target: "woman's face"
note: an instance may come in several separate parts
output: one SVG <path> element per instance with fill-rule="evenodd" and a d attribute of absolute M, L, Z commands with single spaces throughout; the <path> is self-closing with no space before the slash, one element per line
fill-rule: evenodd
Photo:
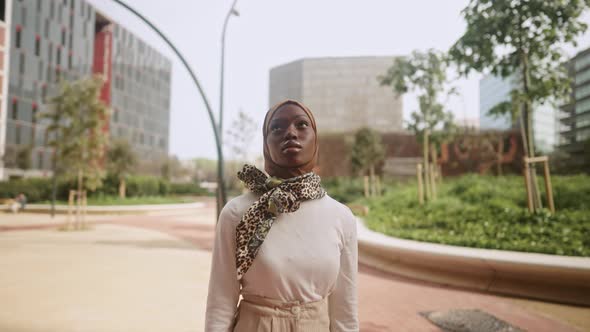
<path fill-rule="evenodd" d="M 278 109 L 273 115 L 269 122 L 266 143 L 268 147 L 271 159 L 277 164 L 282 167 L 293 168 L 301 166 L 311 161 L 314 156 L 315 150 L 315 132 L 311 125 L 311 121 L 306 112 L 298 106 L 293 104 L 285 104 Z"/>

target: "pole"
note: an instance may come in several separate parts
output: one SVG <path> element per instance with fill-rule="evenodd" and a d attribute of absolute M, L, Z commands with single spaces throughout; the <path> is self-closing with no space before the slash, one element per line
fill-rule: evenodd
<path fill-rule="evenodd" d="M 218 196 L 218 202 L 217 217 L 221 211 L 221 207 L 225 204 L 227 199 L 225 191 L 223 169 L 223 155 L 221 143 L 221 139 L 218 126 L 216 125 L 212 109 L 204 92 L 198 80 L 196 75 L 191 68 L 186 60 L 170 40 L 150 21 L 134 9 L 122 1 L 120 0 L 112 0 L 116 3 L 120 5 L 129 11 L 149 26 L 154 32 L 158 34 L 171 49 L 180 60 L 183 65 L 188 72 L 199 92 L 205 105 L 214 134 L 218 158 L 218 175 L 217 173 L 219 195 Z"/>
<path fill-rule="evenodd" d="M 238 13 L 235 9 L 235 6 L 238 0 L 234 0 L 231 7 L 226 16 L 224 22 L 222 31 L 221 42 L 220 76 L 219 110 L 218 120 L 218 124 L 219 128 L 218 130 L 220 143 L 223 147 L 223 122 L 224 100 L 224 78 L 225 56 L 225 40 L 226 32 L 229 20 L 232 15 L 238 15 Z M 218 183 L 217 192 L 218 199 L 217 202 L 217 206 L 218 216 L 225 203 L 225 199 L 221 197 L 221 193 L 225 193 L 225 188 L 223 183 Z M 224 166 L 222 162 L 218 166 L 218 172 L 222 174 L 224 173 Z"/>

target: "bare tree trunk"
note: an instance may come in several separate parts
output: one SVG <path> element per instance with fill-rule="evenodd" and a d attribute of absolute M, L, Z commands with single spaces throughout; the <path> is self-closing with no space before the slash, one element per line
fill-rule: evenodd
<path fill-rule="evenodd" d="M 523 82 L 523 90 L 525 97 L 523 105 L 524 126 L 528 148 L 528 157 L 531 158 L 535 156 L 534 137 L 532 119 L 533 112 L 530 101 L 528 97 L 529 89 L 529 75 L 528 58 L 527 53 L 521 52 Z M 533 164 L 529 169 L 531 173 L 532 184 L 531 188 L 533 196 L 534 208 L 535 211 L 541 208 L 542 206 L 538 188 L 536 173 L 536 168 Z"/>
<path fill-rule="evenodd" d="M 423 169 L 422 164 L 417 164 L 417 171 L 418 191 L 418 196 L 420 205 L 422 205 L 424 204 L 424 200 L 423 181 Z"/>
<path fill-rule="evenodd" d="M 370 168 L 370 192 L 372 197 L 376 196 L 375 179 L 375 172 L 374 165 L 371 165 Z"/>
<path fill-rule="evenodd" d="M 427 203 L 431 198 L 431 190 L 429 178 L 430 177 L 429 164 L 428 152 L 429 142 L 429 133 L 428 129 L 425 129 L 423 139 L 423 156 L 424 160 L 423 162 L 424 168 L 425 182 L 424 180 L 425 186 L 425 196 Z"/>
<path fill-rule="evenodd" d="M 125 178 L 121 178 L 120 180 L 119 187 L 119 196 L 121 199 L 125 199 L 126 197 L 126 182 Z"/>
<path fill-rule="evenodd" d="M 434 144 L 430 144 L 430 152 L 432 161 L 432 165 L 430 171 L 431 190 L 432 192 L 432 199 L 436 199 L 437 197 L 437 191 L 435 177 L 436 172 L 437 168 L 437 163 L 436 150 Z"/>
<path fill-rule="evenodd" d="M 498 176 L 502 176 L 503 175 L 502 168 L 502 158 L 504 147 L 504 140 L 502 136 L 500 135 L 499 137 L 497 155 L 496 153 L 497 165 L 497 172 Z"/>
<path fill-rule="evenodd" d="M 76 215 L 76 219 L 75 223 L 76 225 L 76 229 L 80 229 L 81 223 L 80 225 L 81 219 L 81 210 L 82 198 L 81 200 L 82 193 L 82 189 L 83 173 L 82 169 L 78 169 L 78 185 L 76 199 L 77 204 Z"/>
<path fill-rule="evenodd" d="M 365 175 L 363 176 L 364 182 L 364 194 L 365 198 L 368 198 L 370 194 L 369 191 L 369 177 Z"/>

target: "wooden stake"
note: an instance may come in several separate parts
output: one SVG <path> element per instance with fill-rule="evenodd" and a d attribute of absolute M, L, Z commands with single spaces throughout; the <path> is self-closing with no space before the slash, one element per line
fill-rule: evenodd
<path fill-rule="evenodd" d="M 527 196 L 527 203 L 529 211 L 529 212 L 533 212 L 534 208 L 533 203 L 533 199 L 532 195 L 530 174 L 529 165 L 525 159 L 525 168 L 524 170 L 525 184 Z"/>
<path fill-rule="evenodd" d="M 72 190 L 69 191 L 68 202 L 68 215 L 66 223 L 66 230 L 69 230 L 71 224 L 72 212 L 73 207 L 74 191 Z"/>
<path fill-rule="evenodd" d="M 436 175 L 435 166 L 436 168 L 435 164 L 432 164 L 430 168 L 429 166 L 429 179 L 431 184 L 431 188 L 432 198 L 433 200 L 437 198 L 437 191 L 435 177 Z"/>
<path fill-rule="evenodd" d="M 423 188 L 422 169 L 422 163 L 421 165 L 420 163 L 416 165 L 417 171 L 418 191 L 418 196 L 420 205 L 423 205 L 424 203 L 424 193 Z"/>
<path fill-rule="evenodd" d="M 87 192 L 85 189 L 83 192 L 83 199 L 82 206 L 83 210 L 82 219 L 82 224 L 84 228 L 86 227 L 86 223 L 87 207 Z"/>
<path fill-rule="evenodd" d="M 555 213 L 555 209 L 552 190 L 552 185 L 550 177 L 550 173 L 549 168 L 548 159 L 544 159 L 544 165 L 545 185 L 548 204 L 549 208 L 552 213 Z"/>

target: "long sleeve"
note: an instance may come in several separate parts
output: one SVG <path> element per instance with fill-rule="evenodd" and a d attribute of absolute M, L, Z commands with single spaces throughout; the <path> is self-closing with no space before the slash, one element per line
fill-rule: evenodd
<path fill-rule="evenodd" d="M 355 218 L 350 212 L 350 218 L 352 222 L 348 224 L 349 228 L 349 234 L 341 251 L 340 260 L 340 270 L 336 282 L 335 289 L 329 297 L 329 305 L 330 327 L 330 332 L 340 332 L 359 331 L 358 313 L 357 286 L 356 282 L 358 270 L 358 250 Z"/>
<path fill-rule="evenodd" d="M 224 332 L 231 331 L 233 327 L 234 316 L 236 312 L 240 290 L 240 286 L 237 277 L 235 258 L 236 245 L 235 238 L 235 227 L 238 221 L 233 206 L 230 201 L 223 209 L 220 214 L 219 220 L 216 228 L 210 277 L 207 301 L 205 324 L 205 332 Z"/>

